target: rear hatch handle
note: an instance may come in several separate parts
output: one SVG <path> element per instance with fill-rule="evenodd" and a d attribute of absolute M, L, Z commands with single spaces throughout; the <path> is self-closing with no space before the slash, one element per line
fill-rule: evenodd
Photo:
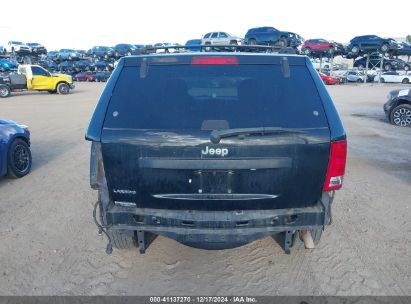
<path fill-rule="evenodd" d="M 213 144 L 218 144 L 222 138 L 232 137 L 237 136 L 247 136 L 255 134 L 264 135 L 268 134 L 283 133 L 304 133 L 304 131 L 296 129 L 285 128 L 277 127 L 257 127 L 253 128 L 239 128 L 231 129 L 217 130 L 213 130 L 210 135 L 210 139 Z"/>

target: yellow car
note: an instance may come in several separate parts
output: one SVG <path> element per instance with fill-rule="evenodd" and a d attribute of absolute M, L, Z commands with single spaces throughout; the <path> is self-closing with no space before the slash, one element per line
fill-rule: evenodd
<path fill-rule="evenodd" d="M 72 78 L 70 75 L 62 74 L 53 74 L 42 67 L 37 65 L 19 65 L 18 70 L 18 74 L 12 74 L 6 77 L 0 77 L 0 97 L 8 97 L 12 91 L 30 90 L 43 91 L 47 91 L 50 93 L 58 93 L 64 95 L 69 93 L 74 87 Z"/>

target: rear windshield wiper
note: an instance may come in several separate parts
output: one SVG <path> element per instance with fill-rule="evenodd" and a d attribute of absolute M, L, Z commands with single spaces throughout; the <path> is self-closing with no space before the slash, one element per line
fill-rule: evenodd
<path fill-rule="evenodd" d="M 237 128 L 233 129 L 215 130 L 211 131 L 210 138 L 211 142 L 215 144 L 219 143 L 222 138 L 232 137 L 237 136 L 242 136 L 240 135 L 246 136 L 254 134 L 260 134 L 260 135 L 280 133 L 304 133 L 304 131 L 296 129 L 285 128 L 277 127 L 257 127 L 253 128 Z"/>

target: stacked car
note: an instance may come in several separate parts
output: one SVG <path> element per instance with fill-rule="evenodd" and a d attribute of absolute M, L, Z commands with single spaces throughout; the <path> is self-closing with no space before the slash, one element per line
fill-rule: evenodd
<path fill-rule="evenodd" d="M 316 38 L 304 40 L 301 36 L 293 32 L 281 30 L 270 26 L 250 28 L 242 38 L 223 31 L 208 32 L 200 38 L 188 40 L 184 48 L 176 43 L 160 42 L 153 45 L 142 45 L 126 43 L 119 43 L 114 46 L 98 45 L 91 48 L 87 51 L 68 48 L 57 51 L 48 51 L 42 44 L 35 42 L 25 43 L 18 41 L 9 41 L 5 48 L 0 47 L 0 57 L 7 57 L 0 60 L 0 73 L 6 73 L 17 68 L 17 63 L 30 63 L 37 64 L 53 72 L 62 72 L 67 73 L 79 80 L 84 77 L 74 77 L 80 73 L 93 72 L 104 72 L 93 78 L 104 81 L 114 68 L 116 63 L 121 57 L 151 53 L 196 52 L 210 51 L 227 46 L 226 51 L 242 51 L 248 47 L 252 52 L 254 47 L 266 46 L 271 51 L 278 51 L 284 53 L 297 53 L 309 56 L 315 69 L 324 72 L 343 69 L 347 70 L 348 66 L 335 63 L 333 59 L 338 55 L 348 59 L 353 59 L 353 67 L 362 70 L 382 70 L 386 72 L 395 71 L 402 75 L 411 69 L 411 64 L 397 57 L 408 56 L 408 62 L 411 55 L 411 45 L 405 42 L 400 42 L 390 38 L 382 38 L 376 35 L 364 35 L 354 37 L 347 46 L 332 40 L 321 38 Z"/>
<path fill-rule="evenodd" d="M 302 46 L 302 51 L 305 55 L 309 55 L 313 52 L 327 53 L 332 54 L 336 51 L 337 45 L 335 42 L 331 42 L 324 39 L 308 39 L 310 40 L 306 40 Z"/>
<path fill-rule="evenodd" d="M 302 42 L 302 38 L 297 34 L 290 32 L 285 31 L 281 31 L 273 27 L 259 27 L 253 28 L 248 30 L 244 38 L 244 43 L 250 45 L 267 45 L 276 46 L 280 48 L 289 47 L 298 47 Z"/>
<path fill-rule="evenodd" d="M 397 49 L 398 45 L 395 40 L 388 38 L 382 38 L 376 35 L 366 35 L 362 36 L 358 36 L 353 38 L 347 48 L 348 52 L 352 53 L 354 55 L 359 55 L 368 53 L 374 51 L 379 51 L 383 53 L 388 53 L 389 51 Z"/>

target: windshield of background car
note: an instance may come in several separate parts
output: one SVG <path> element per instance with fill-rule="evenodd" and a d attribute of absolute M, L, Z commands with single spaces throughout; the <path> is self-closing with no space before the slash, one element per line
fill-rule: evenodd
<path fill-rule="evenodd" d="M 104 128 L 160 129 L 189 129 L 200 130 L 205 121 L 225 120 L 230 128 L 237 128 L 273 126 L 294 128 L 307 127 L 327 127 L 327 121 L 316 86 L 306 66 L 290 66 L 290 78 L 285 78 L 279 65 L 246 65 L 150 65 L 146 77 L 140 79 L 140 67 L 134 66 L 124 67 L 114 88 L 106 116 Z"/>

